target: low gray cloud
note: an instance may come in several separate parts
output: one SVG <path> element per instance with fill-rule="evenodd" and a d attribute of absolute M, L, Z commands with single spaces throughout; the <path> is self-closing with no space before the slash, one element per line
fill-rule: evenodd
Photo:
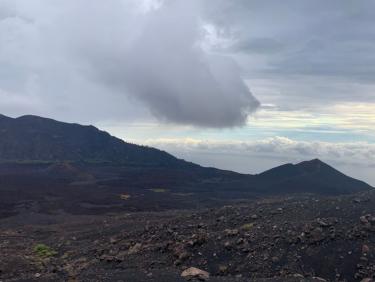
<path fill-rule="evenodd" d="M 163 120 L 184 124 L 213 127 L 229 127 L 245 124 L 248 115 L 256 109 L 259 105 L 258 101 L 253 97 L 241 78 L 241 73 L 234 60 L 227 56 L 208 54 L 198 45 L 201 35 L 201 29 L 199 25 L 199 6 L 192 0 L 189 5 L 184 1 L 170 1 L 161 8 L 148 15 L 147 22 L 143 27 L 141 33 L 136 39 L 122 58 L 114 58 L 113 69 L 110 73 L 103 72 L 102 76 L 107 77 L 110 84 L 118 85 L 131 95 L 143 101 L 151 110 L 153 114 Z M 118 64 L 119 59 L 123 59 L 123 64 Z"/>
<path fill-rule="evenodd" d="M 87 106 L 102 108 L 101 116 L 121 116 L 121 100 L 124 113 L 128 111 L 129 103 L 139 103 L 158 119 L 167 122 L 206 127 L 231 127 L 245 124 L 248 116 L 258 108 L 259 104 L 242 80 L 240 70 L 234 60 L 229 56 L 208 53 L 201 45 L 204 35 L 201 23 L 202 8 L 198 1 L 167 1 L 155 6 L 140 5 L 136 0 L 110 1 L 105 3 L 82 0 L 72 2 L 60 1 L 48 3 L 36 1 L 33 6 L 22 0 L 4 1 L 16 11 L 16 17 L 0 22 L 0 37 L 5 44 L 1 48 L 0 59 L 2 66 L 0 72 L 4 74 L 0 80 L 1 90 L 9 95 L 25 95 L 30 91 L 29 82 L 34 84 L 34 91 L 41 102 L 47 104 L 56 113 L 74 113 L 79 109 L 79 115 L 90 117 L 92 113 Z M 6 105 L 1 105 L 0 110 L 9 110 Z M 44 112 L 42 108 L 35 107 L 35 111 Z M 103 107 L 102 100 L 106 100 L 107 106 Z"/>

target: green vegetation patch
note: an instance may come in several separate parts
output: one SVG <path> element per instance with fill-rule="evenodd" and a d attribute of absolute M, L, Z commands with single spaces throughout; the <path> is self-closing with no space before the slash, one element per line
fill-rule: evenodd
<path fill-rule="evenodd" d="M 44 244 L 37 244 L 36 246 L 35 244 L 34 250 L 35 254 L 39 257 L 44 258 L 54 257 L 53 256 L 57 255 L 57 252 L 48 246 Z"/>
<path fill-rule="evenodd" d="M 158 188 L 154 188 L 156 189 L 149 189 L 153 192 L 158 193 L 165 193 L 169 191 L 168 189 Z"/>
<path fill-rule="evenodd" d="M 195 194 L 193 193 L 173 193 L 173 195 L 178 196 L 185 197 L 192 196 Z"/>
<path fill-rule="evenodd" d="M 241 229 L 245 231 L 249 231 L 254 227 L 254 223 L 247 223 L 243 225 L 242 224 Z"/>

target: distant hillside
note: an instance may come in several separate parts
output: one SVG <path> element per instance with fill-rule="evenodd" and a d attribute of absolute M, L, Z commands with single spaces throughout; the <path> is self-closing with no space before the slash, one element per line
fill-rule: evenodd
<path fill-rule="evenodd" d="M 171 155 L 163 151 L 153 148 L 131 144 L 114 137 L 107 133 L 99 130 L 93 126 L 85 126 L 60 122 L 54 120 L 31 115 L 19 117 L 15 119 L 0 115 L 0 161 L 72 161 L 95 162 L 108 162 L 129 165 L 163 166 L 184 167 L 190 167 L 195 165 L 178 159 Z"/>
<path fill-rule="evenodd" d="M 257 179 L 261 181 L 266 189 L 274 192 L 278 191 L 287 192 L 298 192 L 302 190 L 306 192 L 312 192 L 322 194 L 332 194 L 353 193 L 373 188 L 366 183 L 350 177 L 349 177 L 318 159 L 315 159 L 310 161 L 305 161 L 295 165 L 291 164 L 286 164 L 269 170 L 257 175 Z"/>

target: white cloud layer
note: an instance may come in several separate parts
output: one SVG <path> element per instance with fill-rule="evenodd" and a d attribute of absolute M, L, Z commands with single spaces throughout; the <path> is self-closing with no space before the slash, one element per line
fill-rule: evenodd
<path fill-rule="evenodd" d="M 354 164 L 361 164 L 367 166 L 375 166 L 375 144 L 364 142 L 340 143 L 334 143 L 317 141 L 315 142 L 291 140 L 285 137 L 274 137 L 256 141 L 217 141 L 190 139 L 169 139 L 147 140 L 145 144 L 164 149 L 169 151 L 185 153 L 194 152 L 198 153 L 201 152 L 226 155 L 227 154 L 238 154 L 244 156 L 262 156 L 266 158 L 271 158 L 289 160 L 305 160 L 311 158 L 321 158 L 325 160 L 337 163 Z"/>
<path fill-rule="evenodd" d="M 240 141 L 219 141 L 188 139 L 168 139 L 150 140 L 143 142 L 147 145 L 154 146 L 169 151 L 181 158 L 198 163 L 205 166 L 209 166 L 236 171 L 243 173 L 259 173 L 279 165 L 287 163 L 296 163 L 311 159 L 318 158 L 326 162 L 347 175 L 366 181 L 375 187 L 375 177 L 373 173 L 375 166 L 375 144 L 364 142 L 338 143 L 322 142 L 312 142 L 292 140 L 285 137 L 275 137 L 273 138 L 267 138 L 263 140 L 242 142 Z"/>

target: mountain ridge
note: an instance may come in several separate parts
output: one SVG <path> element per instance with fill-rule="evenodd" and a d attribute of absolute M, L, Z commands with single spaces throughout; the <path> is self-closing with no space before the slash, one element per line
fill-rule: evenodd
<path fill-rule="evenodd" d="M 255 175 L 240 173 L 205 167 L 177 158 L 166 152 L 154 148 L 128 143 L 103 131 L 91 125 L 82 125 L 75 123 L 66 123 L 47 118 L 30 115 L 26 115 L 16 118 L 11 118 L 0 115 L 0 163 L 6 164 L 0 167 L 0 172 L 19 171 L 21 174 L 19 178 L 33 176 L 44 177 L 51 183 L 62 181 L 65 185 L 71 183 L 79 183 L 83 185 L 84 180 L 91 185 L 108 185 L 117 189 L 130 185 L 139 189 L 147 189 L 154 186 L 163 187 L 163 190 L 176 190 L 183 194 L 194 192 L 207 197 L 213 193 L 223 198 L 229 197 L 246 197 L 262 194 L 300 193 L 337 194 L 353 193 L 373 188 L 366 183 L 347 176 L 318 159 L 292 164 L 285 164 Z M 7 163 L 19 163 L 19 166 L 6 166 Z M 67 162 L 75 165 L 53 165 Z M 39 162 L 44 169 L 37 168 Z M 22 171 L 29 171 L 25 177 Z M 21 165 L 29 163 L 28 167 Z M 47 164 L 52 162 L 52 167 Z"/>
<path fill-rule="evenodd" d="M 190 167 L 197 165 L 181 160 L 164 151 L 150 147 L 137 145 L 126 142 L 103 131 L 91 125 L 82 125 L 75 123 L 67 123 L 48 118 L 31 115 L 26 115 L 16 118 L 12 118 L 2 115 L 0 117 L 0 161 L 75 161 L 98 162 L 110 162 L 131 165 L 144 165 Z"/>

